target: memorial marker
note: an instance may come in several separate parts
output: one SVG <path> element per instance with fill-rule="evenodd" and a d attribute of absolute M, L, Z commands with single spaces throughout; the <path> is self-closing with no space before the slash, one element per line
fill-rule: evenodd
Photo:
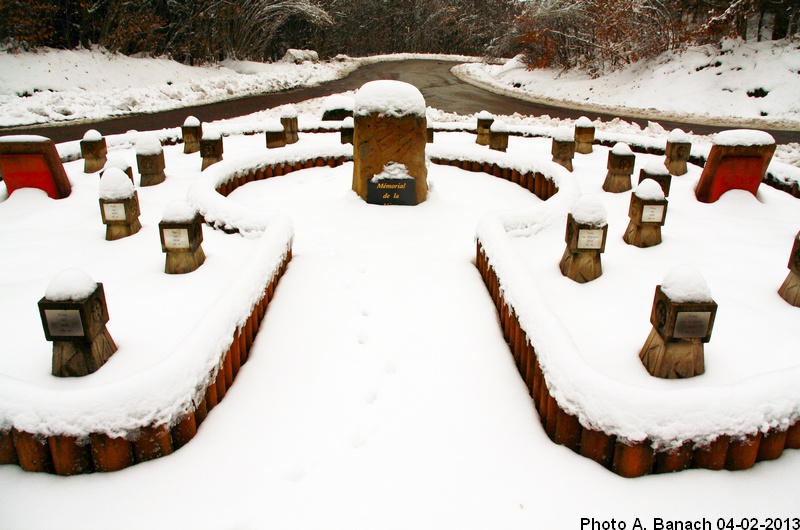
<path fill-rule="evenodd" d="M 509 133 L 509 128 L 505 123 L 499 120 L 494 120 L 489 129 L 489 145 L 490 149 L 504 152 L 508 149 Z"/>
<path fill-rule="evenodd" d="M 280 121 L 284 128 L 286 144 L 292 144 L 298 142 L 299 138 L 298 133 L 298 117 L 296 109 L 293 105 L 286 105 L 282 110 Z"/>
<path fill-rule="evenodd" d="M 116 168 L 124 172 L 129 178 L 132 184 L 134 184 L 133 172 L 130 164 L 126 160 L 119 156 L 112 155 L 108 157 L 108 158 L 101 173 L 101 178 L 106 171 L 111 168 Z"/>
<path fill-rule="evenodd" d="M 662 242 L 661 229 L 665 222 L 667 203 L 664 193 L 659 184 L 651 179 L 645 179 L 631 195 L 629 210 L 630 221 L 623 237 L 624 241 L 628 244 L 642 248 L 658 245 Z"/>
<path fill-rule="evenodd" d="M 103 287 L 101 283 L 94 282 L 85 272 L 75 269 L 68 269 L 55 276 L 47 287 L 45 295 L 38 303 L 40 315 L 46 339 L 53 342 L 52 375 L 59 377 L 74 377 L 85 376 L 98 370 L 117 349 L 116 345 L 105 326 L 109 319 Z"/>
<path fill-rule="evenodd" d="M 384 169 L 382 173 L 373 177 L 368 183 L 367 200 L 368 204 L 395 205 L 416 205 L 416 180 L 408 174 L 407 169 L 402 164 L 390 163 Z"/>
<path fill-rule="evenodd" d="M 741 189 L 756 195 L 776 147 L 774 138 L 766 132 L 747 130 L 722 131 L 714 136 L 712 147 L 694 194 L 700 202 L 709 203 L 716 202 L 722 194 L 733 189 Z"/>
<path fill-rule="evenodd" d="M 165 172 L 165 162 L 163 150 L 160 140 L 155 134 L 142 134 L 138 139 L 135 146 L 136 155 L 138 170 L 140 174 L 140 186 L 145 187 L 160 184 L 166 179 Z"/>
<path fill-rule="evenodd" d="M 672 130 L 668 136 L 665 151 L 665 160 L 664 165 L 671 175 L 680 176 L 687 173 L 687 162 L 689 159 L 691 151 L 691 143 L 688 136 L 683 130 L 677 128 Z"/>
<path fill-rule="evenodd" d="M 476 144 L 488 146 L 490 143 L 490 128 L 495 119 L 493 115 L 487 111 L 484 110 L 477 114 L 476 118 L 477 120 L 477 133 Z"/>
<path fill-rule="evenodd" d="M 382 80 L 367 83 L 359 89 L 355 96 L 354 123 L 354 165 L 352 189 L 365 201 L 376 204 L 396 204 L 387 201 L 382 195 L 389 192 L 393 201 L 395 193 L 402 198 L 406 192 L 413 188 L 415 195 L 413 205 L 426 201 L 428 189 L 425 151 L 426 143 L 426 108 L 424 98 L 415 86 L 398 81 Z M 384 183 L 383 194 L 377 197 L 369 192 L 371 183 L 381 184 L 372 180 L 385 172 L 393 163 L 404 168 L 407 175 L 415 181 L 413 187 L 406 181 L 404 188 L 399 188 L 403 183 Z M 391 189 L 385 188 L 391 184 L 399 186 Z"/>
<path fill-rule="evenodd" d="M 107 160 L 107 146 L 105 138 L 96 130 L 90 129 L 84 134 L 83 138 L 80 142 L 81 155 L 84 160 L 84 173 L 93 173 L 102 170 Z"/>
<path fill-rule="evenodd" d="M 137 192 L 128 176 L 118 168 L 109 168 L 103 172 L 100 181 L 99 188 L 100 196 L 99 200 L 102 219 L 106 227 L 106 240 L 110 241 L 124 238 L 139 232 L 141 225 L 139 220 L 140 210 Z"/>
<path fill-rule="evenodd" d="M 644 180 L 649 179 L 653 180 L 659 184 L 665 197 L 669 195 L 672 176 L 664 165 L 652 160 L 650 160 L 639 172 L 638 184 L 641 184 Z"/>
<path fill-rule="evenodd" d="M 573 171 L 573 160 L 576 146 L 572 131 L 564 128 L 554 130 L 551 149 L 552 161 L 564 167 L 571 172 Z"/>
<path fill-rule="evenodd" d="M 788 266 L 790 270 L 788 275 L 778 292 L 782 298 L 790 304 L 796 307 L 800 307 L 800 231 L 795 237 L 793 247 L 791 252 Z"/>
<path fill-rule="evenodd" d="M 202 160 L 201 171 L 212 165 L 221 161 L 223 157 L 223 140 L 220 133 L 215 131 L 209 131 L 204 133 L 204 134 L 200 141 L 200 149 Z"/>
<path fill-rule="evenodd" d="M 0 136 L 0 173 L 3 177 L 9 195 L 19 188 L 35 188 L 43 190 L 53 199 L 60 199 L 69 196 L 71 192 L 71 186 L 54 144 L 50 139 L 41 136 L 27 135 Z"/>
<path fill-rule="evenodd" d="M 185 120 L 182 126 L 182 137 L 184 144 L 184 154 L 190 154 L 200 151 L 200 141 L 203 135 L 202 124 L 199 119 L 193 116 L 188 116 Z"/>
<path fill-rule="evenodd" d="M 642 362 L 650 374 L 655 377 L 672 379 L 693 377 L 704 373 L 704 344 L 710 340 L 717 309 L 717 305 L 713 300 L 709 289 L 702 275 L 692 267 L 683 265 L 677 267 L 667 274 L 661 284 L 656 287 L 650 320 L 653 327 L 639 355 Z"/>
<path fill-rule="evenodd" d="M 282 123 L 278 121 L 269 121 L 265 127 L 266 145 L 268 149 L 278 148 L 286 146 L 286 132 Z"/>
<path fill-rule="evenodd" d="M 560 262 L 560 269 L 563 275 L 579 283 L 584 283 L 594 280 L 602 275 L 601 255 L 604 251 L 608 228 L 606 211 L 602 204 L 596 200 L 586 197 L 580 197 L 575 203 L 567 218 L 565 239 L 567 246 Z"/>
<path fill-rule="evenodd" d="M 595 127 L 593 123 L 589 118 L 582 116 L 576 121 L 575 126 L 574 137 L 575 147 L 574 151 L 581 154 L 590 154 L 593 150 L 592 146 L 595 138 Z"/>
<path fill-rule="evenodd" d="M 201 245 L 203 238 L 201 218 L 186 201 L 176 200 L 169 203 L 163 212 L 162 220 L 159 224 L 159 231 L 161 239 L 162 252 L 166 253 L 165 273 L 170 274 L 182 274 L 192 272 L 201 266 L 205 260 L 205 255 Z"/>
<path fill-rule="evenodd" d="M 631 177 L 633 173 L 635 162 L 635 155 L 627 144 L 619 142 L 609 151 L 607 165 L 608 171 L 603 186 L 603 190 L 613 193 L 621 193 L 632 189 Z"/>

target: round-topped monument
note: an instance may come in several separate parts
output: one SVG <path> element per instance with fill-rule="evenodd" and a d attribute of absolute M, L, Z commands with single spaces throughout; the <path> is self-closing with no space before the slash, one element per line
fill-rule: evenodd
<path fill-rule="evenodd" d="M 416 205 L 426 200 L 428 189 L 425 150 L 427 138 L 426 106 L 424 98 L 417 88 L 407 83 L 389 80 L 367 82 L 355 93 L 354 116 L 354 167 L 352 189 L 368 203 L 375 204 Z"/>

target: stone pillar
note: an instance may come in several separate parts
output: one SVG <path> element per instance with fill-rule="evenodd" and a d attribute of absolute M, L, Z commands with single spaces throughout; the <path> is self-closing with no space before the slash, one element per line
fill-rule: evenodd
<path fill-rule="evenodd" d="M 712 148 L 694 193 L 700 202 L 709 203 L 716 202 L 722 194 L 732 189 L 741 189 L 756 195 L 776 147 L 774 138 L 766 132 L 747 130 L 732 130 L 719 133 L 714 136 Z"/>
<path fill-rule="evenodd" d="M 266 125 L 265 129 L 266 145 L 268 149 L 278 148 L 286 146 L 286 132 L 282 123 L 278 122 L 271 122 Z"/>
<path fill-rule="evenodd" d="M 202 126 L 200 120 L 193 116 L 188 116 L 184 122 L 182 128 L 182 137 L 184 144 L 184 154 L 190 154 L 200 151 L 200 141 L 203 135 Z"/>
<path fill-rule="evenodd" d="M 573 161 L 576 145 L 572 132 L 566 129 L 557 129 L 553 134 L 551 150 L 552 157 L 552 161 L 564 167 L 571 172 L 573 171 Z"/>
<path fill-rule="evenodd" d="M 201 171 L 214 164 L 222 160 L 223 154 L 223 140 L 221 134 L 217 132 L 210 131 L 210 132 L 205 133 L 200 142 L 200 149 L 202 161 Z"/>
<path fill-rule="evenodd" d="M 614 193 L 621 193 L 632 189 L 631 178 L 635 163 L 635 155 L 627 144 L 619 142 L 609 152 L 607 165 L 608 171 L 603 186 L 603 190 Z"/>
<path fill-rule="evenodd" d="M 631 195 L 631 200 L 629 208 L 629 214 L 630 222 L 622 239 L 628 244 L 642 248 L 654 246 L 662 243 L 661 228 L 665 221 L 667 206 L 667 201 L 661 187 L 655 180 L 645 179 Z"/>
<path fill-rule="evenodd" d="M 106 227 L 106 240 L 110 241 L 120 239 L 137 233 L 141 228 L 139 219 L 140 211 L 137 191 L 133 188 L 133 184 L 126 174 L 117 168 L 110 168 L 103 172 L 99 185 L 100 197 L 99 201 L 102 219 Z"/>
<path fill-rule="evenodd" d="M 101 174 L 101 179 L 106 171 L 112 168 L 115 168 L 120 170 L 126 174 L 132 183 L 134 183 L 133 172 L 130 164 L 123 158 L 119 156 L 111 155 L 113 156 L 108 157 L 107 161 L 104 166 L 103 171 Z"/>
<path fill-rule="evenodd" d="M 45 295 L 38 303 L 40 315 L 46 338 L 53 343 L 52 375 L 59 377 L 85 376 L 98 370 L 117 349 L 115 344 L 105 326 L 109 319 L 104 292 L 102 284 L 93 281 L 85 272 L 75 269 L 67 269 L 54 277 L 48 286 Z"/>
<path fill-rule="evenodd" d="M 639 185 L 645 180 L 649 179 L 653 180 L 659 184 L 665 197 L 668 196 L 671 186 L 671 180 L 672 176 L 664 165 L 651 160 L 640 171 L 638 181 Z"/>
<path fill-rule="evenodd" d="M 168 204 L 164 211 L 159 227 L 162 250 L 166 255 L 165 272 L 169 274 L 182 274 L 192 272 L 201 266 L 205 260 L 205 255 L 201 245 L 203 239 L 201 218 L 189 204 L 180 200 L 174 200 Z"/>
<path fill-rule="evenodd" d="M 374 177 L 384 174 L 390 165 L 403 166 L 405 172 L 413 181 L 415 204 L 426 201 L 428 188 L 425 151 L 426 143 L 426 110 L 424 98 L 416 87 L 399 81 L 380 80 L 367 83 L 356 93 L 354 115 L 354 168 L 352 190 L 369 203 L 370 188 L 380 188 L 381 182 Z M 381 193 L 381 201 L 377 204 L 386 204 Z M 404 189 L 409 189 L 409 182 Z M 395 176 L 401 172 L 394 171 Z"/>
<path fill-rule="evenodd" d="M 656 288 L 650 320 L 653 327 L 639 355 L 642 362 L 652 376 L 672 379 L 693 377 L 704 373 L 704 344 L 710 340 L 717 308 L 706 283 L 701 274 L 690 266 L 682 265 L 672 270 Z"/>
<path fill-rule="evenodd" d="M 581 197 L 576 202 L 568 216 L 567 221 L 565 238 L 567 246 L 560 262 L 560 269 L 563 275 L 579 283 L 584 283 L 594 280 L 602 275 L 601 255 L 604 251 L 608 228 L 606 211 L 602 204 L 592 199 Z"/>
<path fill-rule="evenodd" d="M 490 130 L 491 126 L 494 121 L 494 116 L 490 113 L 486 111 L 481 111 L 477 116 L 477 134 L 476 143 L 480 145 L 484 145 L 488 146 L 490 142 Z"/>
<path fill-rule="evenodd" d="M 340 130 L 340 140 L 341 144 L 354 144 L 354 119 L 351 117 L 343 120 L 341 129 Z"/>
<path fill-rule="evenodd" d="M 84 160 L 84 173 L 93 173 L 102 170 L 107 160 L 107 146 L 105 138 L 96 130 L 90 128 L 85 134 L 80 142 L 81 154 Z"/>
<path fill-rule="evenodd" d="M 145 187 L 160 184 L 166 179 L 165 172 L 165 162 L 162 145 L 157 136 L 151 134 L 141 135 L 137 141 L 135 147 L 138 170 L 140 174 L 140 186 Z"/>
<path fill-rule="evenodd" d="M 326 98 L 323 103 L 323 110 L 322 121 L 342 121 L 348 117 L 353 118 L 354 100 L 352 97 L 336 94 Z"/>
<path fill-rule="evenodd" d="M 292 144 L 298 142 L 299 138 L 298 133 L 298 118 L 296 109 L 291 105 L 286 105 L 283 109 L 280 120 L 284 128 L 285 132 L 286 144 Z"/>
<path fill-rule="evenodd" d="M 595 137 L 595 127 L 593 123 L 589 118 L 583 116 L 576 121 L 574 134 L 575 148 L 575 152 L 582 154 L 589 154 L 593 152 L 593 144 Z"/>
<path fill-rule="evenodd" d="M 507 125 L 501 121 L 495 119 L 489 129 L 489 145 L 490 149 L 505 152 L 508 147 L 509 131 Z"/>
<path fill-rule="evenodd" d="M 691 144 L 688 135 L 682 130 L 678 128 L 671 131 L 667 139 L 664 164 L 668 171 L 671 175 L 680 176 L 687 173 L 687 163 L 689 159 L 691 151 Z"/>
<path fill-rule="evenodd" d="M 790 270 L 788 275 L 778 292 L 782 298 L 790 304 L 796 307 L 800 307 L 800 231 L 795 238 L 788 266 Z"/>

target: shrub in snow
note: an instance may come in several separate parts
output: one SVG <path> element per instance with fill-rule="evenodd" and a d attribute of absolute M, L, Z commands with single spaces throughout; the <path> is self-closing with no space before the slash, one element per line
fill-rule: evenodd
<path fill-rule="evenodd" d="M 310 50 L 288 49 L 283 58 L 282 57 L 282 62 L 287 62 L 296 64 L 300 64 L 306 61 L 317 62 L 319 61 L 319 57 L 317 51 Z"/>

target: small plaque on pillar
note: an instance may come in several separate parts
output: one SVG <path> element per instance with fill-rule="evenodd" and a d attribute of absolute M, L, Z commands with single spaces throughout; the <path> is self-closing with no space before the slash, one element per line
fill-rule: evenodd
<path fill-rule="evenodd" d="M 416 205 L 416 180 L 408 175 L 406 168 L 401 164 L 391 163 L 384 168 L 384 172 L 370 180 L 368 184 L 367 197 L 367 203 L 371 204 L 388 205 Z"/>
<path fill-rule="evenodd" d="M 55 276 L 47 287 L 45 295 L 38 303 L 40 315 L 46 339 L 53 342 L 52 375 L 62 377 L 85 376 L 98 370 L 118 348 L 105 327 L 109 319 L 103 287 L 101 283 L 94 282 L 85 272 L 75 269 L 68 269 Z"/>
<path fill-rule="evenodd" d="M 640 358 L 650 374 L 656 377 L 673 379 L 691 377 L 705 373 L 703 344 L 710 341 L 717 308 L 706 283 L 700 273 L 691 267 L 685 265 L 674 268 L 656 288 L 650 319 L 653 328 L 640 353 Z"/>
<path fill-rule="evenodd" d="M 201 245 L 203 238 L 201 218 L 191 206 L 184 201 L 176 200 L 168 204 L 164 211 L 159 227 L 162 250 L 166 254 L 165 273 L 170 274 L 182 274 L 192 272 L 201 266 L 205 260 L 205 255 Z"/>

